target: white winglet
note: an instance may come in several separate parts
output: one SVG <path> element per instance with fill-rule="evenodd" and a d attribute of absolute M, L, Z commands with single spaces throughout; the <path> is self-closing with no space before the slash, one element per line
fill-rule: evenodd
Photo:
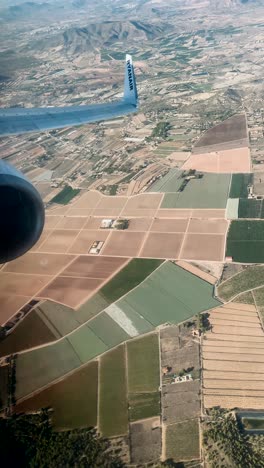
<path fill-rule="evenodd" d="M 136 82 L 133 65 L 132 58 L 131 56 L 127 54 L 126 56 L 125 71 L 124 93 L 124 101 L 130 104 L 137 106 L 138 100 L 138 98 Z"/>

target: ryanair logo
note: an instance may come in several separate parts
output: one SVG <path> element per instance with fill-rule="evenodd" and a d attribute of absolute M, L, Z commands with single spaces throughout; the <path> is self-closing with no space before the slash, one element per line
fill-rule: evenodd
<path fill-rule="evenodd" d="M 130 91 L 133 91 L 133 78 L 132 67 L 130 61 L 131 60 L 127 60 L 127 65 L 128 77 L 129 87 Z"/>

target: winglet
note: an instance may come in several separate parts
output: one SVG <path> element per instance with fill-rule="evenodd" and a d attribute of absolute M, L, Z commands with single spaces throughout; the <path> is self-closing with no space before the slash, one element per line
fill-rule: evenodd
<path fill-rule="evenodd" d="M 133 65 L 132 58 L 131 56 L 127 54 L 126 56 L 125 71 L 124 93 L 124 101 L 130 104 L 137 106 L 138 100 L 138 98 L 136 82 Z"/>

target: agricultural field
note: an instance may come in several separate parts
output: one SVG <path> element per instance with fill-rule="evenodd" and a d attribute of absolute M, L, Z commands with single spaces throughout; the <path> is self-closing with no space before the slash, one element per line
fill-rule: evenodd
<path fill-rule="evenodd" d="M 189 421 L 173 424 L 166 427 L 166 433 L 165 437 L 166 443 L 165 455 L 166 459 L 172 459 L 176 462 L 181 462 L 187 460 L 191 460 L 200 459 L 199 428 L 199 424 L 198 419 L 194 419 Z"/>
<path fill-rule="evenodd" d="M 99 395 L 99 432 L 105 437 L 111 437 L 126 434 L 128 431 L 128 423 L 127 394 L 126 375 L 125 350 L 123 345 L 117 348 L 101 357 L 99 367 L 100 382 Z"/>
<path fill-rule="evenodd" d="M 57 430 L 97 426 L 97 398 L 98 376 L 98 363 L 95 361 L 78 370 L 68 377 L 40 392 L 36 395 L 18 404 L 15 409 L 16 413 L 25 412 L 33 412 L 43 408 L 53 408 L 52 423 Z"/>
<path fill-rule="evenodd" d="M 160 403 L 160 392 L 153 392 L 151 393 L 137 393 L 129 395 L 129 420 L 132 422 L 139 420 L 153 417 L 159 415 L 161 410 Z"/>
<path fill-rule="evenodd" d="M 128 378 L 128 387 L 129 393 L 140 393 L 157 391 L 160 384 L 159 357 L 159 346 L 157 334 L 152 334 L 145 337 L 134 340 L 127 343 Z"/>
<path fill-rule="evenodd" d="M 218 306 L 220 302 L 213 298 L 213 289 L 212 285 L 195 276 L 171 262 L 166 262 L 159 268 L 140 285 L 117 303 L 118 307 L 126 314 L 126 311 L 134 310 L 148 322 L 155 327 L 165 322 L 178 323 L 183 321 L 199 312 Z M 190 289 L 192 293 L 190 296 Z"/>
<path fill-rule="evenodd" d="M 232 176 L 230 190 L 229 194 L 229 198 L 243 198 L 247 199 L 248 195 L 248 185 L 252 184 L 253 180 L 253 175 L 251 174 L 233 174 Z"/>
<path fill-rule="evenodd" d="M 158 180 L 150 187 L 148 191 L 151 192 L 159 192 L 163 193 L 172 192 L 177 192 L 181 185 L 183 180 L 181 176 L 182 172 L 177 169 L 171 169 L 165 176 Z"/>
<path fill-rule="evenodd" d="M 155 417 L 138 422 L 131 423 L 130 426 L 131 454 L 131 462 L 134 464 L 139 465 L 155 461 L 157 462 L 160 460 L 161 450 L 161 435 L 160 418 Z"/>
<path fill-rule="evenodd" d="M 226 256 L 232 257 L 234 261 L 245 263 L 264 263 L 264 221 L 246 221 L 238 220 L 236 221 L 232 221 L 229 230 L 227 238 Z"/>
<path fill-rule="evenodd" d="M 256 218 L 263 219 L 264 217 L 264 207 L 263 200 L 251 199 L 240 199 L 239 202 L 238 213 L 238 217 L 241 218 L 255 219 Z"/>
<path fill-rule="evenodd" d="M 161 204 L 161 208 L 207 208 L 205 209 L 214 208 L 218 209 L 226 207 L 228 197 L 230 181 L 230 175 L 226 174 L 215 174 L 203 174 L 203 177 L 199 179 L 191 179 L 182 192 L 174 193 L 166 193 Z"/>
<path fill-rule="evenodd" d="M 243 293 L 237 296 L 234 300 L 234 302 L 242 304 L 249 304 L 253 305 L 255 304 L 253 294 L 250 290 L 249 292 Z"/>
<path fill-rule="evenodd" d="M 217 145 L 226 143 L 227 144 L 233 141 L 247 139 L 247 124 L 245 114 L 239 114 L 231 117 L 216 125 L 205 132 L 196 144 L 194 148 L 207 147 L 205 146 Z"/>
<path fill-rule="evenodd" d="M 27 314 L 23 320 L 19 322 L 15 328 L 5 339 L 0 341 L 0 356 L 4 356 L 37 346 L 47 343 L 51 341 L 55 341 L 58 337 L 58 334 L 54 334 L 50 328 L 42 321 L 37 312 L 34 310 Z M 34 330 L 34 333 L 31 331 Z"/>
<path fill-rule="evenodd" d="M 233 276 L 221 283 L 217 290 L 218 296 L 225 301 L 229 301 L 237 295 L 260 286 L 264 284 L 264 266 L 260 265 L 258 266 L 251 266 L 239 272 Z"/>
<path fill-rule="evenodd" d="M 58 193 L 51 201 L 51 203 L 63 204 L 64 205 L 68 204 L 76 195 L 80 193 L 80 190 L 78 189 L 72 189 L 70 186 L 66 185 L 61 192 Z"/>

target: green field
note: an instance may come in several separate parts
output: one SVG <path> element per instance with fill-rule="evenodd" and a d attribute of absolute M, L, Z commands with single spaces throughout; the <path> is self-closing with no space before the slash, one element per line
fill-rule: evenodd
<path fill-rule="evenodd" d="M 236 297 L 235 301 L 234 302 L 238 303 L 249 304 L 254 305 L 255 304 L 253 296 L 251 291 L 248 292 L 244 293 L 243 293 Z"/>
<path fill-rule="evenodd" d="M 69 307 L 58 303 L 47 300 L 35 309 L 37 313 L 43 322 L 51 329 L 54 334 L 57 333 L 59 338 L 60 337 L 64 336 L 72 331 L 80 325 L 77 319 L 77 315 L 75 311 Z"/>
<path fill-rule="evenodd" d="M 233 174 L 232 177 L 231 185 L 230 187 L 229 198 L 247 198 L 248 196 L 248 191 L 247 186 L 252 183 L 253 177 L 252 179 L 252 174 Z"/>
<path fill-rule="evenodd" d="M 232 257 L 234 261 L 245 263 L 264 263 L 264 221 L 248 221 L 236 220 L 231 223 L 228 234 L 227 239 L 226 255 Z"/>
<path fill-rule="evenodd" d="M 18 324 L 12 332 L 4 340 L 0 342 L 0 356 L 8 355 L 14 353 L 47 343 L 51 341 L 55 341 L 57 338 L 57 334 L 52 333 L 50 329 L 41 319 L 38 315 L 36 311 L 33 310 L 26 315 L 24 319 L 20 322 Z M 34 330 L 34 333 L 31 331 Z"/>
<path fill-rule="evenodd" d="M 96 356 L 106 351 L 107 351 L 108 347 L 87 325 L 83 325 L 82 327 L 71 334 L 66 338 L 72 347 L 79 359 L 80 359 L 81 363 L 85 363 L 92 359 Z"/>
<path fill-rule="evenodd" d="M 161 208 L 212 208 L 220 209 L 226 207 L 229 189 L 230 179 L 230 175 L 224 174 L 204 174 L 201 179 L 191 179 L 182 192 L 176 193 L 166 193 L 162 202 Z"/>
<path fill-rule="evenodd" d="M 145 337 L 133 340 L 127 343 L 128 378 L 128 390 L 130 394 L 134 393 L 153 392 L 158 390 L 160 383 L 159 347 L 158 337 L 157 334 L 152 334 Z"/>
<path fill-rule="evenodd" d="M 235 296 L 239 294 L 262 285 L 264 285 L 264 266 L 253 266 L 247 268 L 224 282 L 218 287 L 218 296 L 225 301 L 229 301 Z"/>
<path fill-rule="evenodd" d="M 79 189 L 73 189 L 69 186 L 67 185 L 49 202 L 54 203 L 61 204 L 65 205 L 69 203 L 80 191 Z"/>
<path fill-rule="evenodd" d="M 213 289 L 212 285 L 193 275 L 185 270 L 170 262 L 166 262 L 140 285 L 117 303 L 124 313 L 131 310 L 135 311 L 154 327 L 164 323 L 180 323 L 198 313 L 217 306 L 221 303 L 213 298 Z"/>
<path fill-rule="evenodd" d="M 166 459 L 172 459 L 176 462 L 182 462 L 180 461 L 199 459 L 200 457 L 199 434 L 199 424 L 197 419 L 192 420 L 180 423 L 173 424 L 166 427 Z"/>
<path fill-rule="evenodd" d="M 136 420 L 144 419 L 157 416 L 160 414 L 160 392 L 153 392 L 151 393 L 145 393 L 129 394 L 129 418 L 131 422 L 138 421 Z"/>
<path fill-rule="evenodd" d="M 252 292 L 254 296 L 255 301 L 258 308 L 263 308 L 264 306 L 264 286 L 260 288 L 255 290 Z"/>
<path fill-rule="evenodd" d="M 151 192 L 160 192 L 164 193 L 169 192 L 177 192 L 183 180 L 181 176 L 182 171 L 180 171 L 177 169 L 171 169 L 165 176 L 158 180 L 150 187 L 148 191 Z"/>
<path fill-rule="evenodd" d="M 126 374 L 125 351 L 124 346 L 121 346 L 104 355 L 100 360 L 100 379 L 99 402 L 99 432 L 105 437 L 117 436 L 120 435 L 127 434 L 128 430 L 128 412 L 127 395 Z"/>
<path fill-rule="evenodd" d="M 247 218 L 251 219 L 258 218 L 260 219 L 264 217 L 263 205 L 263 201 L 262 200 L 250 199 L 240 199 L 239 201 L 238 216 L 240 218 Z"/>
<path fill-rule="evenodd" d="M 130 338 L 130 336 L 107 314 L 104 312 L 89 322 L 89 328 L 94 332 L 96 336 L 98 336 L 103 343 L 109 348 L 113 347 Z"/>
<path fill-rule="evenodd" d="M 18 400 L 23 397 L 63 376 L 69 372 L 77 368 L 82 364 L 69 342 L 67 340 L 63 340 L 58 343 L 21 354 L 18 355 L 17 359 L 16 376 L 17 380 L 16 389 L 16 399 Z"/>
<path fill-rule="evenodd" d="M 56 429 L 71 429 L 85 427 L 95 427 L 97 424 L 97 398 L 98 376 L 98 362 L 92 362 L 86 366 L 72 374 L 72 375 L 42 391 L 33 397 L 26 400 L 17 406 L 16 412 L 27 412 L 36 411 L 40 409 L 49 407 L 54 409 L 52 420 Z"/>
<path fill-rule="evenodd" d="M 137 258 L 132 260 L 111 280 L 100 290 L 100 293 L 103 297 L 109 304 L 117 300 L 122 296 L 139 284 L 159 266 L 162 262 L 162 260 L 148 259 L 141 259 Z"/>
<path fill-rule="evenodd" d="M 109 301 L 108 301 L 101 295 L 101 291 L 99 291 L 89 299 L 79 308 L 77 312 L 74 312 L 75 317 L 77 321 L 81 324 L 92 318 L 102 311 L 109 305 Z"/>

